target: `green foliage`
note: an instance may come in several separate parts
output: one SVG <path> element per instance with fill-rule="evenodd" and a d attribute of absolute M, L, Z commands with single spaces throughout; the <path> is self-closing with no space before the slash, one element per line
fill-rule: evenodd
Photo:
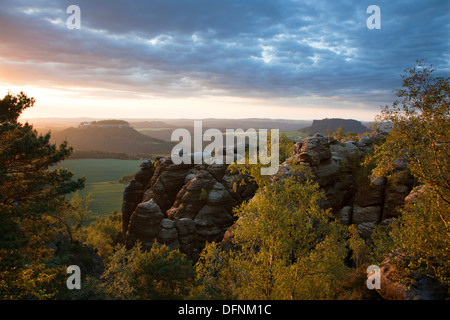
<path fill-rule="evenodd" d="M 8 90 L 8 94 L 0 101 L 0 123 L 4 124 L 7 123 L 17 123 L 17 120 L 22 112 L 26 109 L 33 106 L 35 102 L 35 98 L 29 98 L 22 92 L 16 95 L 11 94 Z"/>
<path fill-rule="evenodd" d="M 0 271 L 0 300 L 46 300 L 56 298 L 60 288 L 58 286 L 58 274 L 62 274 L 62 268 L 49 268 L 45 263 L 35 262 L 29 262 L 26 266 L 6 269 L 3 265 Z"/>
<path fill-rule="evenodd" d="M 346 134 L 346 138 L 350 140 L 357 141 L 359 139 L 359 135 L 358 134 L 351 131 L 348 131 Z"/>
<path fill-rule="evenodd" d="M 334 138 L 339 141 L 343 140 L 345 137 L 345 131 L 343 126 L 341 126 L 343 125 L 339 126 L 334 134 Z"/>
<path fill-rule="evenodd" d="M 236 170 L 237 173 L 244 175 L 249 175 L 251 180 L 249 181 L 250 183 L 254 182 L 259 186 L 267 185 L 270 181 L 270 175 L 261 175 L 261 167 L 265 166 L 259 162 L 256 164 L 250 164 L 248 154 L 246 154 L 246 164 L 238 164 L 234 163 L 229 166 L 229 170 Z M 292 153 L 293 149 L 293 142 L 283 133 L 279 138 L 279 164 L 283 163 L 283 162 L 289 158 Z M 268 136 L 268 140 L 267 147 L 269 154 L 271 149 L 271 137 L 269 131 Z M 235 188 L 249 182 L 239 181 L 235 183 Z"/>
<path fill-rule="evenodd" d="M 391 130 L 384 143 L 376 146 L 373 156 L 367 159 L 368 163 L 374 159 L 377 165 L 373 172 L 373 179 L 382 176 L 392 177 L 399 163 L 405 163 L 413 176 L 417 179 L 419 183 L 429 185 L 445 202 L 450 203 L 450 99 L 450 85 L 449 78 L 437 77 L 433 75 L 434 69 L 424 66 L 422 61 L 418 61 L 418 67 L 406 69 L 403 77 L 403 89 L 394 90 L 399 99 L 395 101 L 392 107 L 386 106 L 378 118 L 376 127 L 380 128 L 386 123 L 391 125 Z"/>
<path fill-rule="evenodd" d="M 393 239 L 389 233 L 393 227 L 397 227 L 398 223 L 399 223 L 398 219 L 394 219 L 390 226 L 389 230 L 386 230 L 377 226 L 373 232 L 371 236 L 370 253 L 370 257 L 374 260 L 376 264 L 379 264 L 395 250 L 395 244 Z"/>
<path fill-rule="evenodd" d="M 334 133 L 331 129 L 329 133 L 328 134 L 329 136 L 333 136 L 334 139 L 338 141 L 346 141 L 344 140 L 358 141 L 360 136 L 364 133 L 368 131 L 368 129 L 360 130 L 361 133 L 356 133 L 352 131 L 345 131 L 344 127 L 343 126 L 339 126 Z M 364 127 L 363 125 L 360 126 Z"/>
<path fill-rule="evenodd" d="M 365 265 L 374 261 L 379 263 L 394 251 L 406 258 L 397 263 L 408 274 L 429 275 L 450 286 L 450 167 L 449 78 L 433 77 L 434 70 L 419 63 L 419 67 L 407 69 L 403 79 L 403 89 L 395 91 L 398 99 L 392 107 L 384 107 L 375 127 L 379 131 L 388 123 L 392 130 L 365 159 L 366 167 L 360 167 L 360 154 L 348 156 L 348 168 L 342 168 L 342 175 L 348 170 L 357 172 L 356 183 L 370 175 L 373 180 L 384 175 L 393 180 L 397 175 L 399 164 L 404 164 L 421 188 L 417 190 L 417 198 L 400 209 L 401 215 L 385 230 L 378 227 L 367 244 L 353 225 L 348 229 L 334 221 L 330 211 L 321 209 L 319 204 L 324 198 L 323 192 L 309 179 L 310 173 L 302 167 L 295 168 L 297 180 L 293 177 L 274 180 L 260 174 L 261 165 L 231 165 L 230 169 L 249 176 L 259 187 L 256 197 L 235 209 L 239 219 L 233 232 L 235 250 L 225 251 L 216 243 L 207 244 L 195 266 L 180 252 L 155 243 L 150 251 L 143 251 L 139 244 L 129 251 L 121 246 L 121 215 L 117 213 L 96 219 L 88 227 L 84 227 L 90 215 L 91 196 L 76 192 L 69 201 L 66 196 L 84 186 L 84 178 L 73 181 L 73 174 L 67 169 L 57 168 L 56 164 L 68 157 L 72 151 L 65 140 L 59 147 L 50 143 L 50 134 L 40 135 L 30 125 L 16 122 L 22 111 L 35 103 L 23 93 L 5 96 L 0 102 L 0 299 L 174 299 L 310 299 L 365 298 L 368 294 L 354 288 L 365 287 Z M 83 278 L 83 291 L 67 293 L 65 264 L 74 257 L 87 266 L 93 263 L 90 255 L 83 251 L 85 247 L 69 241 L 66 235 L 77 239 L 96 249 L 108 266 L 100 280 L 90 276 Z M 283 134 L 280 138 L 280 163 L 284 162 L 292 153 L 292 142 Z M 357 138 L 355 134 L 345 133 L 342 127 L 334 134 L 337 140 Z M 60 244 L 56 254 L 50 248 L 62 234 L 67 248 Z M 344 262 L 350 252 L 357 269 L 350 270 Z M 200 201 L 207 198 L 207 190 L 202 190 Z M 98 189 L 106 190 L 103 184 Z"/>
<path fill-rule="evenodd" d="M 366 243 L 360 236 L 359 232 L 356 227 L 355 225 L 350 225 L 349 228 L 349 232 L 350 236 L 348 241 L 349 245 L 349 249 L 350 249 L 352 253 L 352 258 L 351 256 L 352 261 L 354 261 L 356 265 L 356 268 L 360 268 L 363 262 L 364 264 L 366 257 L 368 253 L 368 251 Z"/>
<path fill-rule="evenodd" d="M 425 190 L 420 196 L 419 200 L 414 204 L 407 205 L 403 211 L 401 219 L 402 227 L 399 229 L 394 229 L 392 235 L 396 244 L 401 244 L 400 250 L 407 252 L 409 257 L 413 257 L 408 267 L 412 270 L 419 270 L 423 274 L 430 274 L 450 286 L 450 205 L 441 199 L 440 195 L 431 190 Z"/>
<path fill-rule="evenodd" d="M 120 183 L 130 183 L 135 177 L 135 173 L 128 173 L 130 174 L 126 174 L 121 177 L 118 181 Z"/>
<path fill-rule="evenodd" d="M 381 128 L 387 124 L 392 128 L 383 142 L 376 146 L 373 154 L 366 159 L 366 163 L 374 163 L 375 167 L 372 172 L 372 180 L 384 175 L 393 180 L 399 173 L 397 169 L 401 164 L 405 164 L 407 169 L 421 188 L 416 200 L 403 207 L 398 221 L 392 224 L 388 235 L 376 234 L 374 251 L 376 258 L 385 257 L 388 252 L 393 251 L 405 257 L 402 267 L 404 271 L 421 275 L 429 275 L 439 279 L 444 283 L 449 284 L 450 264 L 450 231 L 449 227 L 450 221 L 450 102 L 449 98 L 450 88 L 449 78 L 433 76 L 434 68 L 424 66 L 424 61 L 417 61 L 417 67 L 406 69 L 403 78 L 403 89 L 394 90 L 399 99 L 390 107 L 386 106 L 379 117 L 377 127 Z"/>
<path fill-rule="evenodd" d="M 63 196 L 84 186 L 84 179 L 72 180 L 73 174 L 66 169 L 54 170 L 48 170 L 49 167 L 68 157 L 72 150 L 65 141 L 59 146 L 50 143 L 50 134 L 40 135 L 28 123 L 22 124 L 16 121 L 22 111 L 34 104 L 34 98 L 27 98 L 23 92 L 15 96 L 9 93 L 0 102 L 1 115 L 0 121 L 0 272 L 2 276 L 0 282 L 2 299 L 46 299 L 56 295 L 56 287 L 52 285 L 52 280 L 60 270 L 59 266 L 50 267 L 46 264 L 52 256 L 53 252 L 45 247 L 54 240 L 57 233 L 67 234 L 68 229 L 64 219 L 64 215 L 69 205 Z"/>
<path fill-rule="evenodd" d="M 122 242 L 122 218 L 120 213 L 114 212 L 111 215 L 98 217 L 87 227 L 83 229 L 82 238 L 83 242 L 90 245 L 98 250 L 98 254 L 102 257 L 103 261 L 107 262 L 114 252 L 115 247 Z"/>
<path fill-rule="evenodd" d="M 293 149 L 293 142 L 288 138 L 286 134 L 282 133 L 280 136 L 279 143 L 279 164 L 283 163 L 285 161 L 292 155 Z"/>
<path fill-rule="evenodd" d="M 237 293 L 238 279 L 233 266 L 233 259 L 228 253 L 220 249 L 219 244 L 215 243 L 207 243 L 200 256 L 195 266 L 196 274 L 196 284 L 190 295 L 197 299 L 228 300 L 232 300 L 237 299 Z"/>
<path fill-rule="evenodd" d="M 207 200 L 208 196 L 208 191 L 206 189 L 202 188 L 201 191 L 199 198 L 199 201 L 202 201 Z"/>
<path fill-rule="evenodd" d="M 291 177 L 261 188 L 253 199 L 238 208 L 237 213 L 240 218 L 234 233 L 234 243 L 239 249 L 226 255 L 211 247 L 203 253 L 196 271 L 205 278 L 204 286 L 206 294 L 213 296 L 235 297 L 239 299 L 315 299 L 332 298 L 337 294 L 340 283 L 348 271 L 344 263 L 347 252 L 345 245 L 345 230 L 341 225 L 331 220 L 331 211 L 319 209 L 319 201 L 324 198 L 318 186 L 309 180 L 300 183 Z M 215 282 L 210 280 L 212 275 L 216 278 Z"/>
<path fill-rule="evenodd" d="M 163 245 L 161 247 L 155 242 L 150 251 L 143 251 L 139 244 L 130 250 L 127 250 L 123 247 L 117 250 L 110 259 L 109 266 L 102 277 L 105 281 L 102 285 L 104 289 L 106 296 L 113 299 L 181 299 L 188 296 L 193 281 L 195 277 L 195 271 L 190 260 L 189 260 L 177 250 L 169 250 L 167 246 Z"/>
<path fill-rule="evenodd" d="M 86 196 L 82 196 L 76 191 L 70 200 L 70 209 L 67 215 L 66 220 L 69 224 L 73 226 L 73 235 L 79 242 L 81 239 L 81 231 L 83 226 L 93 212 L 89 208 L 89 206 L 92 201 L 92 194 L 90 193 Z"/>
<path fill-rule="evenodd" d="M 380 250 L 380 248 L 389 249 L 405 256 L 406 259 L 401 264 L 402 269 L 408 273 L 419 275 L 429 275 L 440 280 L 443 284 L 450 285 L 450 205 L 441 199 L 442 198 L 430 188 L 423 188 L 414 203 L 407 203 L 401 211 L 401 216 L 392 227 L 388 234 L 389 243 L 384 236 L 378 239 L 376 250 Z"/>

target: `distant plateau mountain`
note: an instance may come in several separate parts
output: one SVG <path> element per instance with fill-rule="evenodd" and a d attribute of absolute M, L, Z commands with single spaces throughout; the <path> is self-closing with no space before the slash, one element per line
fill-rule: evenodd
<path fill-rule="evenodd" d="M 364 126 L 361 122 L 351 119 L 345 119 L 335 118 L 329 119 L 328 118 L 321 120 L 314 120 L 311 126 L 299 129 L 298 131 L 303 133 L 312 134 L 312 135 L 317 133 L 323 135 L 327 135 L 328 131 L 336 132 L 338 128 L 342 126 L 345 133 L 350 132 L 362 134 L 368 131 L 368 127 Z"/>

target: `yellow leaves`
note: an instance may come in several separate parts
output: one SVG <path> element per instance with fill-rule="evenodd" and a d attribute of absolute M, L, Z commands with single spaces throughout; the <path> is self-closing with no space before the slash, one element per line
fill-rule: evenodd
<path fill-rule="evenodd" d="M 46 300 L 54 298 L 57 293 L 55 287 L 59 284 L 58 279 L 63 273 L 63 268 L 47 268 L 44 263 L 32 262 L 24 268 L 14 268 L 4 271 L 1 277 L 0 287 L 5 294 L 1 299 L 12 299 L 16 300 L 21 299 L 27 299 Z"/>
<path fill-rule="evenodd" d="M 398 160 L 407 163 L 409 171 L 421 182 L 450 191 L 449 179 L 450 175 L 450 167 L 447 162 L 450 157 L 450 149 L 437 147 L 444 141 L 450 141 L 450 105 L 448 101 L 450 95 L 449 78 L 435 78 L 432 74 L 433 70 L 426 67 L 416 73 L 413 69 L 408 69 L 409 76 L 404 76 L 403 90 L 397 90 L 397 95 L 403 99 L 395 102 L 393 107 L 383 109 L 382 114 L 378 120 L 382 123 L 392 123 L 392 128 L 383 144 L 375 147 L 374 155 L 369 159 L 376 162 L 377 166 L 373 172 L 374 177 L 388 176 L 396 169 L 395 165 Z M 423 83 L 427 89 L 421 88 Z"/>
<path fill-rule="evenodd" d="M 254 198 L 238 208 L 237 213 L 241 217 L 234 231 L 234 244 L 243 250 L 231 254 L 228 266 L 233 265 L 234 270 L 228 270 L 226 274 L 233 274 L 237 279 L 237 287 L 235 293 L 239 299 L 307 299 L 317 297 L 331 297 L 335 292 L 335 284 L 327 285 L 324 279 L 340 281 L 346 269 L 344 259 L 347 253 L 341 225 L 329 221 L 330 211 L 320 209 L 319 202 L 324 196 L 318 185 L 309 180 L 299 181 L 292 177 L 279 180 L 269 185 L 260 188 Z M 320 286 L 326 290 L 317 290 Z M 219 281 L 226 282 L 225 278 Z"/>

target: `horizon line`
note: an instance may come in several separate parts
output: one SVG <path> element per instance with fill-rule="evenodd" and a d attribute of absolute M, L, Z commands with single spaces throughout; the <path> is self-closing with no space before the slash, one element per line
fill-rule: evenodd
<path fill-rule="evenodd" d="M 138 121 L 145 121 L 178 120 L 203 121 L 208 120 L 261 120 L 284 121 L 306 121 L 321 120 L 330 119 L 351 120 L 355 120 L 363 122 L 372 122 L 376 120 L 374 119 L 370 120 L 354 118 L 345 118 L 329 117 L 309 119 L 298 119 L 276 118 L 210 118 L 212 117 L 206 118 L 136 118 L 114 117 L 116 118 L 108 117 L 82 117 L 84 116 L 76 117 L 50 117 L 19 117 L 20 120 L 44 120 L 48 119 L 63 120 L 77 120 L 81 119 L 106 120 L 115 120 Z"/>

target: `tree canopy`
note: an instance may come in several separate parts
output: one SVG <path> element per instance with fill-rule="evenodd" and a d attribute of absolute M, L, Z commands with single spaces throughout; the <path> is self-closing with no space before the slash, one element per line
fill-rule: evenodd
<path fill-rule="evenodd" d="M 17 122 L 21 112 L 27 108 L 32 107 L 35 101 L 22 92 L 17 95 L 8 93 L 0 102 L 0 256 L 1 298 L 47 298 L 53 295 L 54 284 L 49 283 L 57 276 L 57 270 L 49 265 L 49 260 L 52 256 L 52 250 L 48 249 L 58 232 L 65 234 L 68 229 L 64 221 L 65 208 L 69 207 L 68 203 L 64 196 L 69 193 L 83 187 L 84 179 L 72 180 L 73 174 L 66 170 L 48 170 L 49 167 L 68 157 L 72 151 L 65 141 L 59 147 L 49 142 L 50 134 L 39 135 L 28 122 L 24 124 Z"/>
<path fill-rule="evenodd" d="M 234 230 L 234 244 L 237 249 L 225 254 L 216 246 L 207 246 L 197 266 L 198 274 L 203 280 L 205 294 L 214 297 L 246 299 L 319 299 L 332 298 L 336 296 L 342 280 L 349 271 L 344 262 L 347 253 L 345 235 L 345 228 L 331 219 L 331 211 L 320 209 L 319 202 L 324 196 L 318 185 L 309 181 L 299 182 L 292 177 L 276 181 L 272 184 L 260 188 L 254 198 L 237 209 L 237 215 L 240 217 Z"/>
<path fill-rule="evenodd" d="M 377 118 L 376 129 L 380 129 L 387 125 L 391 129 L 384 143 L 376 146 L 374 155 L 368 158 L 367 162 L 373 161 L 377 164 L 373 174 L 373 179 L 383 176 L 393 177 L 397 169 L 404 165 L 417 180 L 419 184 L 425 184 L 431 187 L 446 202 L 450 204 L 450 85 L 448 77 L 438 77 L 434 75 L 435 69 L 425 66 L 423 61 L 417 61 L 416 67 L 406 69 L 403 75 L 403 88 L 394 90 L 398 98 L 392 106 L 386 106 Z"/>
<path fill-rule="evenodd" d="M 402 89 L 394 90 L 398 98 L 392 106 L 385 106 L 377 120 L 376 129 L 388 127 L 390 131 L 383 142 L 375 147 L 374 153 L 366 159 L 366 164 L 373 164 L 372 179 L 385 175 L 394 182 L 405 171 L 415 179 L 415 187 L 409 201 L 400 209 L 401 215 L 392 225 L 388 237 L 381 237 L 377 249 L 386 253 L 394 251 L 405 258 L 402 268 L 409 273 L 428 275 L 450 285 L 450 120 L 450 82 L 448 77 L 436 77 L 434 68 L 425 65 L 425 60 L 417 61 L 417 66 L 405 70 Z"/>

